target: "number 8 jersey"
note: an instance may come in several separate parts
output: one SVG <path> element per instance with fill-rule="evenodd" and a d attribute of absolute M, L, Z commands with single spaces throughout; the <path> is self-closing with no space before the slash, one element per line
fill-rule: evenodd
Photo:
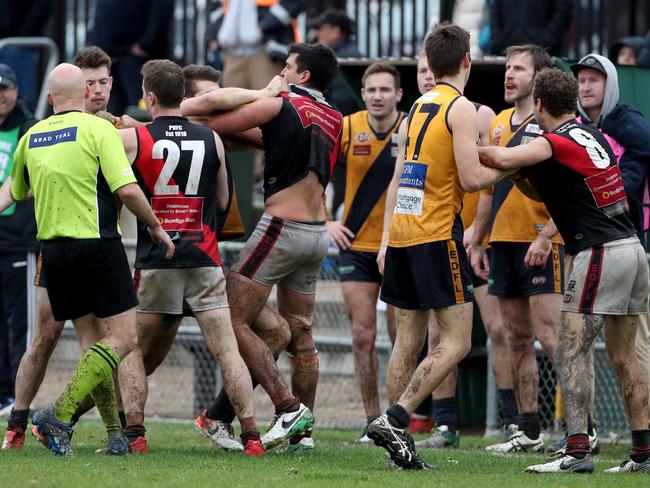
<path fill-rule="evenodd" d="M 389 247 L 406 247 L 426 243 L 454 239 L 462 241 L 463 229 L 460 214 L 464 192 L 461 186 L 454 157 L 453 138 L 447 122 L 448 111 L 453 104 L 462 94 L 450 84 L 440 82 L 434 89 L 420 97 L 413 106 L 409 114 L 407 134 L 406 157 L 397 192 L 397 198 L 390 230 Z"/>
<path fill-rule="evenodd" d="M 218 266 L 222 264 L 218 251 L 216 234 L 217 224 L 217 173 L 221 163 L 218 156 L 213 131 L 208 128 L 194 124 L 180 116 L 159 116 L 151 123 L 137 128 L 138 151 L 132 166 L 138 182 L 150 203 L 164 230 L 169 233 L 176 247 L 174 258 L 169 261 L 164 258 L 164 246 L 155 245 L 151 240 L 145 225 L 138 221 L 138 237 L 135 268 L 148 269 Z"/>

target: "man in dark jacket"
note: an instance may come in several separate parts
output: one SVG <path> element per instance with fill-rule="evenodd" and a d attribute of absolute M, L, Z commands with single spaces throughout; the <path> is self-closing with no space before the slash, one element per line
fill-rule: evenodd
<path fill-rule="evenodd" d="M 498 55 L 503 55 L 506 48 L 513 45 L 536 44 L 547 48 L 552 55 L 561 55 L 564 36 L 571 22 L 573 16 L 574 4 L 573 0 L 548 0 L 544 1 L 530 0 L 495 0 L 490 11 L 491 53 Z"/>
<path fill-rule="evenodd" d="M 27 320 L 27 264 L 28 254 L 37 252 L 39 247 L 36 237 L 36 225 L 34 215 L 33 200 L 29 199 L 14 205 L 0 214 L 0 409 L 7 407 L 13 403 L 16 372 L 26 346 Z M 25 101 L 18 97 L 18 81 L 14 71 L 8 65 L 0 64 L 0 185 L 10 176 L 13 165 L 13 155 L 19 139 L 37 121 Z"/>
<path fill-rule="evenodd" d="M 124 13 L 125 2 L 121 0 L 96 0 L 95 5 L 95 15 L 94 28 L 90 35 L 92 43 L 102 48 L 112 59 L 111 73 L 113 78 L 113 84 L 108 109 L 110 113 L 123 114 L 127 106 L 137 105 L 142 95 L 142 79 L 140 71 L 144 63 L 151 59 L 168 58 L 171 54 L 171 23 L 173 18 L 174 0 L 129 0 L 128 5 L 128 14 Z"/>

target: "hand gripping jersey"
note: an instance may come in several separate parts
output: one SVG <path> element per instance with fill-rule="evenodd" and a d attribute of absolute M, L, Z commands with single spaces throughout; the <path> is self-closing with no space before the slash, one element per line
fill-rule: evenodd
<path fill-rule="evenodd" d="M 381 134 L 375 133 L 368 121 L 368 112 L 364 110 L 344 118 L 343 132 L 341 139 L 341 159 L 346 165 L 346 187 L 342 223 L 356 234 L 350 249 L 367 252 L 378 252 L 381 241 L 386 192 L 394 171 L 398 144 L 398 129 L 405 115 L 400 111 L 393 125 L 388 132 Z"/>
<path fill-rule="evenodd" d="M 452 134 L 447 124 L 448 110 L 461 95 L 453 86 L 445 83 L 438 83 L 434 89 L 420 97 L 410 110 L 407 134 L 406 157 L 398 188 L 396 205 L 391 223 L 389 247 L 406 247 L 426 243 L 454 239 L 463 241 L 463 229 L 460 214 L 464 192 L 461 186 L 454 157 Z"/>
<path fill-rule="evenodd" d="M 321 92 L 291 84 L 289 92 L 282 95 L 282 107 L 278 115 L 269 122 L 261 126 L 265 151 L 264 186 L 265 199 L 305 178 L 310 170 L 317 174 L 322 185 L 326 187 L 339 152 L 339 143 L 342 126 L 342 116 L 323 96 Z"/>
<path fill-rule="evenodd" d="M 137 128 L 138 150 L 133 166 L 136 177 L 162 226 L 170 235 L 176 247 L 174 258 L 168 261 L 164 257 L 165 247 L 153 244 L 144 224 L 138 222 L 138 239 L 135 268 L 172 268 L 218 266 L 222 264 L 218 251 L 216 231 L 217 227 L 217 173 L 221 163 L 219 159 L 212 129 L 191 123 L 183 117 L 173 116 L 157 117 L 152 123 Z"/>
<path fill-rule="evenodd" d="M 551 145 L 554 154 L 551 159 L 525 169 L 524 174 L 542 197 L 564 240 L 567 253 L 575 254 L 584 249 L 611 241 L 626 238 L 637 234 L 627 211 L 625 190 L 616 158 L 605 138 L 599 131 L 571 120 L 561 125 L 552 132 L 543 136 Z"/>
<path fill-rule="evenodd" d="M 550 219 L 550 215 L 544 203 L 535 201 L 527 197 L 509 179 L 497 183 L 494 187 L 490 224 L 490 233 L 489 242 L 512 242 L 529 243 L 534 241 L 543 227 Z M 531 142 L 543 132 L 532 115 L 517 126 L 512 125 L 512 117 L 514 113 L 514 108 L 501 111 L 493 121 L 490 132 L 490 144 L 505 147 L 513 147 Z M 552 241 L 561 245 L 562 241 L 559 235 L 555 235 Z"/>

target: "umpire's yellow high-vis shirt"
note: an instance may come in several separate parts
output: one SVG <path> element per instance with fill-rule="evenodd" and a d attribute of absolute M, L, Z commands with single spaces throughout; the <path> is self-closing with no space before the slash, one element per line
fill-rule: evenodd
<path fill-rule="evenodd" d="M 108 122 L 95 116 L 76 111 L 69 111 L 56 114 L 34 125 L 20 140 L 14 158 L 12 193 L 16 200 L 24 199 L 31 188 L 35 202 L 35 210 L 39 240 L 49 240 L 59 238 L 89 239 L 120 237 L 117 206 L 113 191 L 136 180 L 124 150 L 118 131 Z"/>
<path fill-rule="evenodd" d="M 459 214 L 461 209 L 464 192 L 461 186 L 455 161 L 453 147 L 453 138 L 447 123 L 448 110 L 457 99 L 462 96 L 456 88 L 443 82 L 417 100 L 410 111 L 407 136 L 406 157 L 397 192 L 397 199 L 391 224 L 389 246 L 394 247 L 407 247 L 425 243 L 455 239 L 462 240 L 463 229 Z"/>

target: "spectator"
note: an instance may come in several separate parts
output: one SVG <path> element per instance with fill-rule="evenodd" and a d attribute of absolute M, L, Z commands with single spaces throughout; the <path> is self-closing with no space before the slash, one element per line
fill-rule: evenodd
<path fill-rule="evenodd" d="M 27 37 L 42 36 L 44 27 L 52 12 L 54 2 L 47 0 L 25 0 L 20 2 L 20 8 L 16 8 L 16 0 L 0 0 L 0 38 L 13 37 Z M 38 49 L 13 46 L 7 46 L 0 51 L 0 63 L 6 63 L 17 73 L 21 98 L 26 101 L 31 108 L 35 107 L 38 99 L 39 90 L 40 58 Z"/>
<path fill-rule="evenodd" d="M 148 59 L 167 58 L 171 55 L 171 22 L 173 18 L 174 0 L 130 0 L 127 13 L 124 9 L 124 2 L 120 0 L 96 0 L 95 7 L 94 27 L 91 33 L 92 42 L 103 49 L 112 59 L 112 68 L 113 84 L 108 109 L 111 113 L 124 114 L 127 106 L 137 105 L 142 95 L 142 78 L 140 72 L 143 65 Z"/>
<path fill-rule="evenodd" d="M 631 36 L 629 37 L 625 37 L 615 41 L 609 50 L 609 59 L 614 63 L 618 65 L 626 65 L 633 66 L 638 65 L 639 55 L 644 48 L 647 49 L 645 38 L 640 36 Z"/>
<path fill-rule="evenodd" d="M 554 55 L 562 55 L 563 39 L 573 17 L 574 4 L 573 0 L 550 0 L 546 1 L 528 0 L 494 0 L 490 14 L 491 52 L 496 55 L 503 55 L 506 48 L 513 45 L 532 44 L 541 45 Z"/>
<path fill-rule="evenodd" d="M 13 404 L 16 372 L 26 346 L 27 320 L 27 274 L 26 270 L 27 254 L 31 252 L 38 252 L 39 245 L 36 239 L 36 228 L 33 199 L 13 205 L 0 214 L 0 410 Z M 14 153 L 19 139 L 36 121 L 33 114 L 23 99 L 19 97 L 18 81 L 15 73 L 8 65 L 0 64 L 0 185 L 11 175 Z"/>
<path fill-rule="evenodd" d="M 209 55 L 215 56 L 219 49 L 223 63 L 223 82 L 226 87 L 232 86 L 251 89 L 263 89 L 271 79 L 282 71 L 290 43 L 301 41 L 296 21 L 296 17 L 305 10 L 307 2 L 302 0 L 224 0 L 212 2 L 211 22 L 207 34 Z"/>

